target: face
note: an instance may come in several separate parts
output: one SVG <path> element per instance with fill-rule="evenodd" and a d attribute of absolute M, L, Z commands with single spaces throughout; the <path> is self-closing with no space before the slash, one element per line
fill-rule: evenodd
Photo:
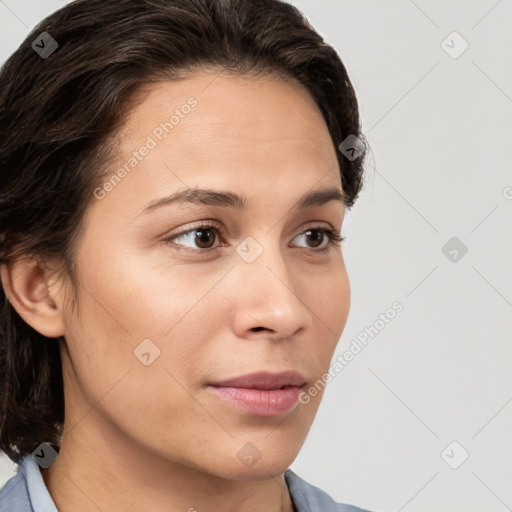
<path fill-rule="evenodd" d="M 83 230 L 76 246 L 79 310 L 65 314 L 66 334 L 62 354 L 66 387 L 66 429 L 86 424 L 114 446 L 120 445 L 190 468 L 235 479 L 256 479 L 283 472 L 296 457 L 314 419 L 323 391 L 299 402 L 297 392 L 308 389 L 326 373 L 349 312 L 350 290 L 341 247 L 329 242 L 328 231 L 340 233 L 345 206 L 331 194 L 300 204 L 305 195 L 330 188 L 342 192 L 337 156 L 325 123 L 311 96 L 298 83 L 280 79 L 219 76 L 202 72 L 176 82 L 161 83 L 144 88 L 119 133 L 119 151 L 102 186 L 96 189 L 85 215 Z M 164 199 L 187 190 L 191 201 Z M 236 382 L 225 381 L 260 372 L 268 374 Z M 210 193 L 192 195 L 192 189 L 209 189 Z M 94 405 L 94 415 L 82 417 Z"/>

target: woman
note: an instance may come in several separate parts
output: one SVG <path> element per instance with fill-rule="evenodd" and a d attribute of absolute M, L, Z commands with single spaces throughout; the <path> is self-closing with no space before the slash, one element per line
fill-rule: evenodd
<path fill-rule="evenodd" d="M 288 469 L 299 452 L 315 416 L 324 390 L 313 392 L 315 383 L 325 375 L 350 310 L 350 287 L 342 255 L 340 231 L 345 210 L 353 205 L 362 185 L 364 152 L 356 96 L 341 60 L 294 7 L 278 0 L 77 0 L 42 21 L 7 62 L 0 73 L 0 204 L 2 301 L 0 379 L 1 384 L 0 447 L 20 468 L 0 493 L 0 511 L 83 511 L 266 510 L 270 511 L 361 510 L 335 501 Z"/>

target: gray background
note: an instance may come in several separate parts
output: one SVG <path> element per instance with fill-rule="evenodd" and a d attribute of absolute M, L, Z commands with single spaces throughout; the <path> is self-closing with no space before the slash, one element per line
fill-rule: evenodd
<path fill-rule="evenodd" d="M 329 492 L 335 499 L 379 511 L 477 511 L 500 512 L 512 509 L 512 268 L 512 79 L 511 52 L 512 0 L 439 1 L 429 0 L 293 0 L 320 33 L 335 47 L 346 65 L 358 95 L 364 131 L 372 147 L 364 190 L 344 225 L 346 259 L 352 287 L 352 309 L 336 355 L 344 352 L 355 338 L 398 300 L 404 309 L 378 333 L 330 383 L 308 439 L 292 467 L 300 476 Z M 13 52 L 35 24 L 66 1 L 0 0 L 0 62 Z M 5 457 L 0 460 L 0 486 L 13 474 L 13 466 Z M 459 248 L 447 256 L 441 250 L 452 237 L 458 237 Z M 470 46 L 458 57 L 463 40 L 450 34 L 456 30 Z M 449 467 L 460 464 L 466 451 L 470 456 L 456 469 Z M 460 242 L 469 250 L 462 256 Z"/>

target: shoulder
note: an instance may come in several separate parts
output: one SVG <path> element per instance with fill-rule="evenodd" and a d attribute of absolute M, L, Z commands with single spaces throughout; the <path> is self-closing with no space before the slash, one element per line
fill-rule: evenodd
<path fill-rule="evenodd" d="M 323 512 L 370 512 L 355 506 L 336 502 L 324 491 L 302 479 L 289 468 L 285 473 L 285 477 L 290 493 L 295 505 L 297 512 L 315 512 L 320 510 Z"/>
<path fill-rule="evenodd" d="M 30 502 L 27 481 L 24 474 L 19 465 L 18 464 L 17 473 L 11 478 L 10 478 L 0 490 L 0 512 L 33 512 Z"/>
<path fill-rule="evenodd" d="M 30 455 L 26 455 L 20 462 L 17 468 L 17 472 L 0 490 L 0 512 L 58 512 L 46 487 L 38 465 Z"/>

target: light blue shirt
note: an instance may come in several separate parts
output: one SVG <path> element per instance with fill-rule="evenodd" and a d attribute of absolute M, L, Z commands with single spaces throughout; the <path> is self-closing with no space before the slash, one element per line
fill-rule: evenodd
<path fill-rule="evenodd" d="M 17 468 L 17 473 L 4 486 L 0 491 L 0 512 L 58 512 L 56 506 L 51 497 L 42 477 L 39 466 L 30 455 L 26 455 L 21 461 Z M 289 468 L 285 473 L 285 479 L 297 512 L 369 512 L 362 509 L 349 505 L 337 503 L 323 491 L 300 478 Z"/>

